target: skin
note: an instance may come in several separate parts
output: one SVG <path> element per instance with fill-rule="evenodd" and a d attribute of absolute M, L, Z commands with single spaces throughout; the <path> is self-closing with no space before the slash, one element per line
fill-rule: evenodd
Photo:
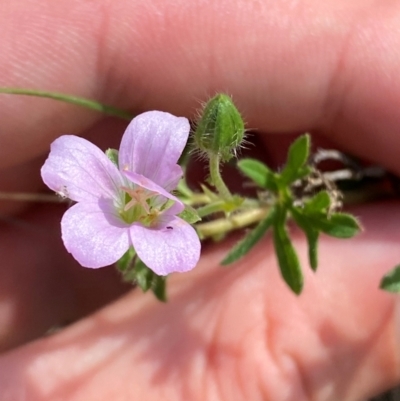
<path fill-rule="evenodd" d="M 280 278 L 269 238 L 265 239 L 250 255 L 229 270 L 217 266 L 237 237 L 216 245 L 205 246 L 199 266 L 190 273 L 169 278 L 169 304 L 163 305 L 137 291 L 128 292 L 111 268 L 94 271 L 80 268 L 65 251 L 59 237 L 59 220 L 66 206 L 0 202 L 0 350 L 0 385 L 3 401 L 209 400 L 297 400 L 361 400 L 400 382 L 400 315 L 398 298 L 377 289 L 381 275 L 399 262 L 400 212 L 397 201 L 365 205 L 354 210 L 366 230 L 350 243 L 322 237 L 320 248 L 320 269 L 316 275 L 307 268 L 305 239 L 293 228 L 291 232 L 305 272 L 305 290 L 299 298 L 290 293 Z M 280 1 L 267 0 L 173 1 L 39 0 L 1 1 L 0 6 L 0 85 L 52 90 L 88 97 L 137 113 L 154 108 L 193 118 L 200 101 L 221 90 L 230 93 L 250 126 L 258 129 L 272 164 L 287 144 L 286 135 L 311 130 L 317 137 L 353 154 L 380 164 L 399 175 L 400 68 L 400 5 L 395 1 L 328 0 Z M 4 191 L 44 191 L 38 172 L 53 140 L 62 133 L 74 133 L 90 138 L 103 147 L 117 147 L 126 123 L 65 104 L 48 100 L 0 95 L 0 188 Z M 51 327 L 82 318 L 54 336 L 42 336 Z"/>

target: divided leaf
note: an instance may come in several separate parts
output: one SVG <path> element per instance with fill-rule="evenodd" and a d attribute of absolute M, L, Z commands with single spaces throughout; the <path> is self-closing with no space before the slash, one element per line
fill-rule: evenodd
<path fill-rule="evenodd" d="M 301 293 L 303 286 L 303 277 L 299 260 L 296 252 L 287 233 L 286 224 L 286 210 L 280 209 L 277 213 L 277 217 L 274 222 L 273 229 L 274 246 L 282 276 L 288 285 L 297 295 Z"/>
<path fill-rule="evenodd" d="M 260 188 L 267 189 L 274 191 L 277 189 L 276 178 L 273 172 L 263 163 L 255 159 L 248 158 L 238 161 L 237 165 L 240 171 L 256 183 Z"/>
<path fill-rule="evenodd" d="M 272 209 L 268 215 L 262 220 L 258 224 L 255 228 L 246 235 L 243 239 L 238 242 L 223 260 L 220 265 L 227 265 L 232 263 L 238 260 L 244 256 L 259 242 L 273 222 L 275 217 L 275 209 Z"/>
<path fill-rule="evenodd" d="M 397 266 L 385 275 L 382 279 L 380 284 L 380 288 L 393 293 L 400 293 L 400 265 L 397 265 Z"/>

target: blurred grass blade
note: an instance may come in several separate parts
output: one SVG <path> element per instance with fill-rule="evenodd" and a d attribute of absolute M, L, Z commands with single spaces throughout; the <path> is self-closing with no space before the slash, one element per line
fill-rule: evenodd
<path fill-rule="evenodd" d="M 232 263 L 240 259 L 244 256 L 259 242 L 273 222 L 275 217 L 275 209 L 271 209 L 268 215 L 262 220 L 258 224 L 255 228 L 246 235 L 243 239 L 238 242 L 223 260 L 220 265 L 227 265 Z"/>
<path fill-rule="evenodd" d="M 55 92 L 36 90 L 33 89 L 17 88 L 0 87 L 0 93 L 6 94 L 21 95 L 31 96 L 38 97 L 47 98 L 72 104 L 109 115 L 121 118 L 127 120 L 131 120 L 134 116 L 130 113 L 111 106 L 105 105 L 96 101 L 84 98 L 61 93 Z"/>
<path fill-rule="evenodd" d="M 303 276 L 297 254 L 289 238 L 286 227 L 286 210 L 280 209 L 277 213 L 277 217 L 274 222 L 273 229 L 273 235 L 275 250 L 281 273 L 285 281 L 295 294 L 300 294 L 303 287 Z"/>
<path fill-rule="evenodd" d="M 397 266 L 385 275 L 382 279 L 380 284 L 380 288 L 393 293 L 400 293 L 400 265 L 397 265 Z"/>

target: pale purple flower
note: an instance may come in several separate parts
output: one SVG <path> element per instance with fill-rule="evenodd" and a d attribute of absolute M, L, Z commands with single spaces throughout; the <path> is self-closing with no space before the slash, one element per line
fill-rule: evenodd
<path fill-rule="evenodd" d="M 67 249 L 83 267 L 97 268 L 109 265 L 119 260 L 132 245 L 137 254 L 144 263 L 157 274 L 164 275 L 174 272 L 183 272 L 192 269 L 198 261 L 200 252 L 200 241 L 194 229 L 177 215 L 184 209 L 183 203 L 169 192 L 175 189 L 182 175 L 182 169 L 177 163 L 187 141 L 189 132 L 189 121 L 185 118 L 180 118 L 164 112 L 152 111 L 140 115 L 132 120 L 124 133 L 119 150 L 119 168 L 95 145 L 80 137 L 69 135 L 61 136 L 52 143 L 50 154 L 41 171 L 44 182 L 57 193 L 78 202 L 66 211 L 61 222 L 62 238 Z"/>

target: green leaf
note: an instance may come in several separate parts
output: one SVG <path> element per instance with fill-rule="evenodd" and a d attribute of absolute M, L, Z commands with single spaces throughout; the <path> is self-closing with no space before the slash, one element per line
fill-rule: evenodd
<path fill-rule="evenodd" d="M 306 236 L 308 244 L 308 251 L 309 263 L 312 270 L 316 271 L 318 264 L 318 255 L 317 253 L 318 249 L 318 245 L 319 231 L 312 226 L 306 216 L 304 216 L 301 209 L 297 208 L 292 208 L 291 213 L 297 225 L 302 229 Z"/>
<path fill-rule="evenodd" d="M 400 265 L 397 265 L 397 266 L 385 275 L 382 279 L 380 284 L 380 288 L 393 293 L 400 293 Z"/>
<path fill-rule="evenodd" d="M 308 246 L 308 254 L 310 266 L 313 271 L 316 271 L 318 266 L 318 246 L 319 232 L 316 230 L 310 229 L 305 232 L 307 238 Z"/>
<path fill-rule="evenodd" d="M 134 270 L 135 274 L 135 280 L 138 285 L 142 290 L 144 292 L 148 291 L 151 288 L 155 273 L 151 270 L 138 258 L 136 261 Z"/>
<path fill-rule="evenodd" d="M 255 159 L 248 158 L 246 159 L 242 159 L 236 164 L 241 172 L 255 182 L 258 186 L 262 188 L 267 189 L 274 191 L 277 189 L 276 180 L 274 173 L 263 163 Z"/>
<path fill-rule="evenodd" d="M 286 165 L 281 174 L 281 180 L 283 185 L 287 185 L 304 176 L 310 174 L 306 169 L 302 169 L 307 161 L 309 156 L 310 146 L 310 136 L 307 134 L 305 134 L 296 139 L 292 144 L 289 149 L 288 154 Z"/>
<path fill-rule="evenodd" d="M 281 273 L 285 281 L 295 294 L 300 294 L 303 287 L 303 277 L 298 257 L 288 235 L 286 227 L 286 210 L 281 208 L 280 208 L 277 215 L 278 217 L 274 220 L 273 231 L 273 237 L 275 250 Z"/>
<path fill-rule="evenodd" d="M 238 242 L 223 260 L 221 263 L 223 265 L 227 265 L 232 263 L 238 260 L 244 256 L 259 242 L 273 222 L 275 217 L 275 211 L 273 208 L 266 217 L 258 223 L 258 225 L 251 231 L 240 241 Z"/>
<path fill-rule="evenodd" d="M 153 273 L 154 275 L 152 285 L 152 291 L 158 300 L 163 302 L 167 302 L 166 285 L 166 276 L 159 276 Z"/>
<path fill-rule="evenodd" d="M 322 190 L 305 203 L 304 210 L 306 214 L 309 214 L 319 212 L 326 212 L 329 208 L 331 201 L 330 197 L 327 191 L 326 190 Z"/>
<path fill-rule="evenodd" d="M 361 228 L 360 224 L 356 218 L 349 214 L 343 213 L 335 213 L 330 216 L 322 213 L 306 215 L 312 226 L 328 235 L 339 238 L 350 238 L 354 236 L 360 232 Z"/>
<path fill-rule="evenodd" d="M 166 276 L 159 276 L 150 269 L 138 258 L 135 265 L 135 280 L 139 287 L 145 292 L 151 289 L 157 299 L 163 302 L 167 302 L 166 291 Z"/>
<path fill-rule="evenodd" d="M 131 266 L 132 261 L 136 254 L 134 249 L 131 246 L 126 253 L 116 262 L 116 266 L 119 271 L 123 273 L 128 270 Z"/>
<path fill-rule="evenodd" d="M 201 220 L 201 218 L 196 210 L 192 207 L 188 205 L 185 205 L 185 209 L 179 214 L 177 215 L 185 221 L 190 224 L 193 224 Z"/>

